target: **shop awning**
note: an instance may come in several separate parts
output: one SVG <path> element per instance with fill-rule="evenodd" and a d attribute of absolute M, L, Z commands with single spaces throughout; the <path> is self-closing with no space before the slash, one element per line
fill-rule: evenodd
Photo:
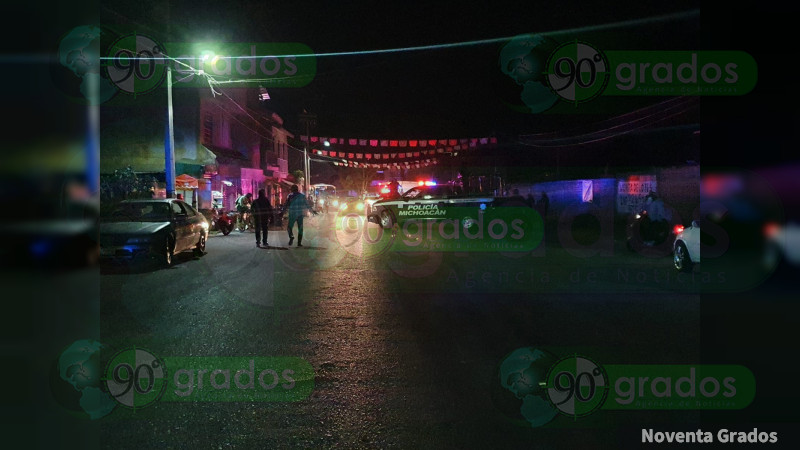
<path fill-rule="evenodd" d="M 175 185 L 176 189 L 198 189 L 199 185 L 197 179 L 186 174 L 181 175 L 176 177 Z"/>

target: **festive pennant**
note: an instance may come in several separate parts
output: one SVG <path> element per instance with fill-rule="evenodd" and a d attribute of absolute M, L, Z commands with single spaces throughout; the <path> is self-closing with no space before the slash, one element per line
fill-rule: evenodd
<path fill-rule="evenodd" d="M 380 146 L 383 147 L 385 147 L 389 145 L 389 141 L 387 140 L 381 140 L 380 142 Z"/>
<path fill-rule="evenodd" d="M 358 145 L 357 144 L 357 139 L 353 139 L 352 138 L 348 139 L 348 144 L 352 146 Z"/>
<path fill-rule="evenodd" d="M 410 140 L 408 143 L 410 147 L 417 147 L 417 140 Z"/>
<path fill-rule="evenodd" d="M 370 146 L 374 147 L 378 146 L 378 140 L 370 140 L 369 143 Z"/>

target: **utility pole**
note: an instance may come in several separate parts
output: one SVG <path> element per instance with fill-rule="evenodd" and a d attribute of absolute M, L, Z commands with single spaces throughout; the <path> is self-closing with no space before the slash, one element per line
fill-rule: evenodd
<path fill-rule="evenodd" d="M 172 97 L 172 77 L 171 68 L 167 66 L 167 98 L 168 102 L 167 115 L 167 121 L 165 141 L 165 163 L 166 185 L 166 198 L 175 198 L 175 169 L 174 146 L 173 112 Z"/>
<path fill-rule="evenodd" d="M 310 130 L 311 126 L 316 126 L 316 120 L 317 116 L 313 114 L 309 114 L 304 110 L 303 114 L 299 115 L 300 123 L 305 123 L 306 127 L 306 139 L 304 149 L 304 171 L 305 175 L 304 186 L 304 191 L 308 196 L 311 175 L 310 172 L 310 161 L 308 153 L 310 142 Z"/>

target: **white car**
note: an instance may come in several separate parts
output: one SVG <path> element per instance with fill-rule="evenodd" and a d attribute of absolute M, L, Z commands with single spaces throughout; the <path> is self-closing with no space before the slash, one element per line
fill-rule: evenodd
<path fill-rule="evenodd" d="M 683 227 L 679 225 L 673 230 L 676 234 L 675 240 L 673 244 L 673 264 L 676 269 L 681 272 L 690 272 L 695 264 L 700 262 L 700 224 L 695 219 L 689 227 Z"/>
<path fill-rule="evenodd" d="M 765 249 L 763 261 L 765 268 L 771 270 L 775 269 L 783 260 L 795 267 L 800 266 L 800 223 L 791 220 L 790 222 L 783 224 L 772 222 L 767 223 L 764 227 L 765 241 Z"/>

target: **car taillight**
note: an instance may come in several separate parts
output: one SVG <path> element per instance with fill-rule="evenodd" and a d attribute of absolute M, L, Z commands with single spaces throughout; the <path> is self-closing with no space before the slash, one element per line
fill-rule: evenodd
<path fill-rule="evenodd" d="M 675 225 L 673 229 L 673 233 L 677 235 L 683 232 L 685 228 L 683 225 L 677 224 L 679 225 Z"/>

